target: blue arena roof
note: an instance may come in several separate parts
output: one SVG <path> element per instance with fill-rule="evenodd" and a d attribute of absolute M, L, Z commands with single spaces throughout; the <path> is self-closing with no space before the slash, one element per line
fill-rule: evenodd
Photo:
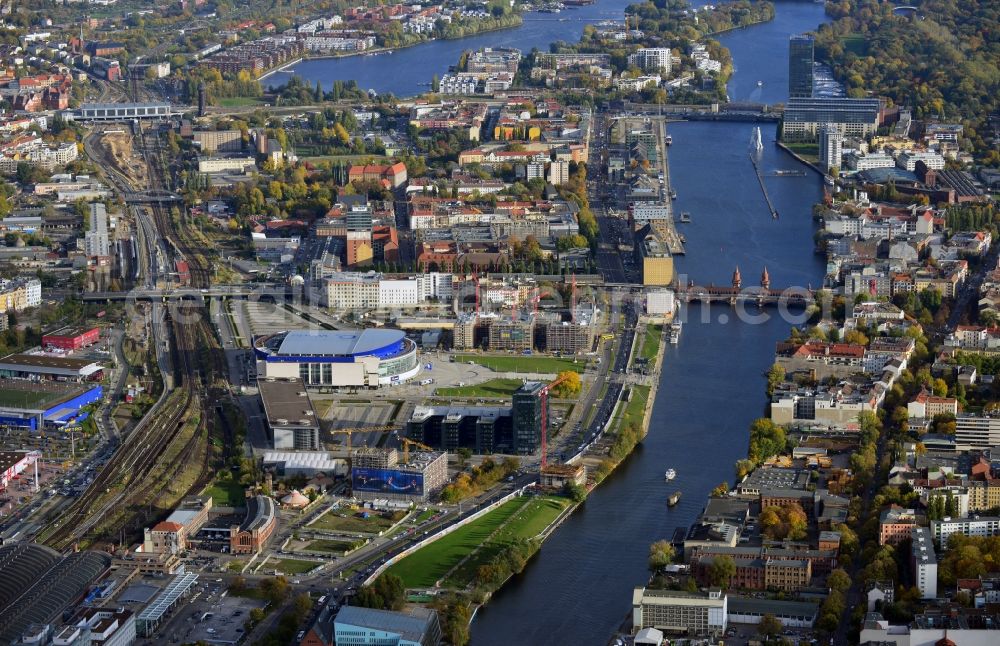
<path fill-rule="evenodd" d="M 393 329 L 366 329 L 362 330 L 306 330 L 290 331 L 280 343 L 276 354 L 283 356 L 348 356 L 383 355 L 395 351 L 404 339 L 404 332 Z"/>

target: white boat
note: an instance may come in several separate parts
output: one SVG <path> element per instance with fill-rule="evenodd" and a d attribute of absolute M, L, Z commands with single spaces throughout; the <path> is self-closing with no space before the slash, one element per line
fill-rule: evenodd
<path fill-rule="evenodd" d="M 678 321 L 671 324 L 669 330 L 669 342 L 672 344 L 678 344 L 682 326 L 681 322 Z"/>
<path fill-rule="evenodd" d="M 759 80 L 757 82 L 757 86 L 760 87 L 762 87 L 763 83 L 763 81 Z"/>
<path fill-rule="evenodd" d="M 668 482 L 669 481 L 673 480 L 676 476 L 676 474 L 675 470 L 671 468 L 672 469 L 668 469 L 665 473 L 665 478 Z"/>

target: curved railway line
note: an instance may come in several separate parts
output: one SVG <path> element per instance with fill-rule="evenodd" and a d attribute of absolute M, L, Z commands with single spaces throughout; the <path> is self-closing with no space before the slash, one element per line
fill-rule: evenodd
<path fill-rule="evenodd" d="M 173 388 L 164 391 L 159 400 L 128 436 L 84 493 L 39 537 L 39 541 L 61 550 L 71 549 L 83 540 L 96 540 L 148 520 L 161 497 L 167 493 L 186 495 L 187 491 L 173 491 L 185 472 L 207 463 L 209 447 L 206 413 L 212 411 L 211 403 L 224 395 L 215 385 L 215 378 L 224 374 L 224 362 L 204 304 L 190 302 L 170 304 L 165 330 L 172 343 Z M 174 224 L 170 212 L 159 204 L 147 207 L 152 214 L 152 223 L 141 222 L 149 250 L 144 256 L 155 282 L 157 275 L 151 254 L 161 254 L 158 238 L 168 242 L 166 252 L 188 262 L 192 287 L 209 287 L 212 273 L 207 259 Z M 148 170 L 150 190 L 167 188 L 157 140 L 148 141 L 145 132 L 136 133 Z M 100 151 L 93 151 L 106 161 L 102 166 L 110 182 L 123 192 L 134 190 L 132 180 L 109 163 Z M 203 484 L 208 468 L 197 469 L 191 489 Z"/>

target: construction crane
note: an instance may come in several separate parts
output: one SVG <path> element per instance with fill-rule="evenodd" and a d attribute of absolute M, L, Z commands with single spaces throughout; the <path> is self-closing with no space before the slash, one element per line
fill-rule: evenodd
<path fill-rule="evenodd" d="M 541 401 L 541 406 L 543 413 L 541 420 L 541 427 L 540 431 L 541 439 L 541 456 L 540 469 L 543 471 L 547 464 L 547 453 L 548 399 L 549 390 L 565 382 L 570 378 L 570 374 L 563 374 L 542 388 L 539 394 Z"/>
<path fill-rule="evenodd" d="M 400 436 L 399 439 L 403 444 L 403 464 L 409 464 L 409 450 L 411 445 L 427 451 L 435 451 L 432 447 L 415 440 L 406 437 Z"/>
<path fill-rule="evenodd" d="M 351 456 L 352 446 L 352 437 L 354 433 L 363 432 L 382 432 L 393 431 L 397 429 L 397 425 L 386 425 L 382 426 L 360 427 L 335 429 L 330 433 L 336 435 L 340 434 L 347 435 L 347 445 L 348 455 Z"/>

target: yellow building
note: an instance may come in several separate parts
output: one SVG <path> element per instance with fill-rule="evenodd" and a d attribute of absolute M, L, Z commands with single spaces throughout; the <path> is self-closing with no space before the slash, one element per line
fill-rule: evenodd
<path fill-rule="evenodd" d="M 642 270 L 642 281 L 645 286 L 664 286 L 672 284 L 674 277 L 674 267 L 672 257 L 666 244 L 655 230 L 646 225 L 636 233 L 635 248 L 636 259 Z"/>
<path fill-rule="evenodd" d="M 982 481 L 978 480 L 970 481 L 968 489 L 969 495 L 969 512 L 976 512 L 984 511 L 1000 507 L 1000 480 L 991 479 Z"/>

